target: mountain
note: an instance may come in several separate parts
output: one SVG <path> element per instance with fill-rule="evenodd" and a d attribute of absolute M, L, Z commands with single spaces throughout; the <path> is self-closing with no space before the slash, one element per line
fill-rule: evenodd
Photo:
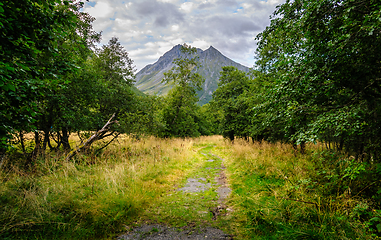
<path fill-rule="evenodd" d="M 237 63 L 221 54 L 218 50 L 211 46 L 206 50 L 196 49 L 199 57 L 199 61 L 201 65 L 196 71 L 206 79 L 202 90 L 198 92 L 199 99 L 199 104 L 202 105 L 208 103 L 212 98 L 212 94 L 217 88 L 221 70 L 223 66 L 233 66 L 242 71 L 248 72 L 249 68 Z M 181 45 L 176 45 L 169 51 L 159 58 L 159 60 L 153 64 L 148 65 L 139 71 L 136 75 L 136 81 L 135 86 L 141 91 L 147 94 L 152 94 L 163 95 L 167 94 L 171 87 L 170 85 L 161 82 L 164 77 L 164 73 L 176 66 L 171 62 L 176 58 L 178 58 L 182 55 L 181 50 Z"/>

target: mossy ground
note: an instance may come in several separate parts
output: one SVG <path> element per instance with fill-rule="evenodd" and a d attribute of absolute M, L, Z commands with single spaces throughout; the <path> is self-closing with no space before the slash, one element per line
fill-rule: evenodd
<path fill-rule="evenodd" d="M 205 147 L 199 145 L 195 145 L 196 148 L 201 148 L 194 157 L 193 162 L 193 169 L 176 184 L 174 185 L 172 189 L 162 196 L 159 200 L 154 202 L 151 206 L 141 218 L 141 221 L 148 221 L 156 223 L 162 223 L 177 227 L 209 225 L 218 225 L 216 221 L 212 220 L 214 216 L 213 213 L 213 209 L 217 207 L 219 197 L 216 191 L 218 185 L 215 179 L 221 171 L 221 159 L 218 158 L 209 153 L 214 146 L 210 144 Z M 185 192 L 180 189 L 182 187 L 186 184 L 187 179 L 197 179 L 197 181 L 206 185 L 210 184 L 210 188 L 203 191 L 193 192 Z"/>

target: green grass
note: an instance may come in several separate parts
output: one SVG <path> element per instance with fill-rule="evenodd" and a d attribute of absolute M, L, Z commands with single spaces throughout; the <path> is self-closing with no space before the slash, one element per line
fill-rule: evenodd
<path fill-rule="evenodd" d="M 195 145 L 198 154 L 192 159 L 192 170 L 182 178 L 182 181 L 177 184 L 160 199 L 153 204 L 151 206 L 141 218 L 139 223 L 149 222 L 160 223 L 176 227 L 183 227 L 187 226 L 194 227 L 200 227 L 206 225 L 211 226 L 209 225 L 217 226 L 219 222 L 211 220 L 213 219 L 212 209 L 218 206 L 217 201 L 219 197 L 216 191 L 218 187 L 215 178 L 221 170 L 215 168 L 221 168 L 221 160 L 213 156 L 209 153 L 214 146 L 210 143 L 201 142 Z M 191 193 L 193 192 L 187 192 L 177 191 L 177 189 L 183 187 L 186 183 L 188 178 L 204 178 L 206 181 L 198 180 L 205 184 L 211 183 L 211 188 L 205 191 Z M 214 160 L 212 163 L 205 160 Z"/>
<path fill-rule="evenodd" d="M 377 182 L 370 186 L 362 165 L 339 155 L 319 151 L 316 146 L 310 145 L 306 155 L 295 153 L 292 147 L 286 144 L 248 143 L 237 139 L 233 145 L 219 137 L 203 137 L 195 139 L 159 139 L 147 137 L 138 141 L 124 136 L 119 141 L 105 149 L 98 155 L 80 155 L 66 163 L 63 156 L 47 153 L 46 157 L 37 159 L 29 171 L 22 169 L 23 162 L 15 157 L 9 160 L 0 171 L 0 239 L 112 239 L 135 226 L 148 223 L 161 223 L 169 226 L 195 228 L 206 226 L 214 226 L 239 239 L 380 239 L 381 229 L 381 213 L 378 198 L 367 198 L 356 193 L 377 186 Z M 226 201 L 227 207 L 214 221 L 212 211 L 218 204 L 217 186 L 214 179 L 220 172 L 222 158 L 232 193 Z M 195 193 L 184 193 L 176 190 L 186 184 L 188 178 L 206 178 L 205 183 L 211 183 L 212 187 L 207 191 Z"/>
<path fill-rule="evenodd" d="M 227 144 L 216 147 L 216 153 L 225 158 L 228 175 L 233 192 L 229 203 L 234 209 L 232 220 L 235 224 L 232 230 L 237 239 L 375 239 L 379 239 L 376 234 L 372 234 L 367 225 L 352 216 L 351 211 L 356 204 L 360 204 L 363 200 L 342 195 L 325 195 L 326 188 L 322 188 L 323 183 L 317 182 L 316 167 L 311 151 L 305 155 L 296 154 L 290 146 L 283 144 L 251 144 L 237 140 L 235 144 Z M 310 149 L 315 148 L 310 145 Z"/>

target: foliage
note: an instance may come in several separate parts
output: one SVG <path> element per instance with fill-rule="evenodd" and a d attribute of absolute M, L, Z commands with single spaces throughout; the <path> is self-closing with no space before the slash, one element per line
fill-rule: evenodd
<path fill-rule="evenodd" d="M 107 45 L 103 45 L 101 49 L 97 49 L 96 54 L 91 57 L 90 62 L 92 68 L 100 83 L 101 89 L 94 89 L 94 99 L 97 99 L 98 104 L 97 108 L 98 122 L 95 126 L 100 129 L 106 120 L 108 118 L 114 113 L 116 113 L 118 119 L 122 119 L 131 112 L 136 110 L 134 108 L 136 104 L 131 86 L 134 80 L 134 69 L 133 62 L 129 57 L 127 52 L 119 42 L 117 38 L 110 39 Z"/>
<path fill-rule="evenodd" d="M 75 26 L 68 30 L 70 34 L 63 43 L 60 43 L 57 47 L 59 55 L 55 58 L 69 59 L 75 62 L 75 70 L 60 75 L 60 86 L 58 86 L 50 79 L 46 79 L 43 96 L 37 99 L 38 114 L 35 119 L 36 123 L 36 130 L 44 132 L 42 149 L 38 149 L 39 144 L 36 142 L 35 152 L 45 151 L 47 145 L 52 149 L 54 149 L 50 143 L 50 134 L 57 134 L 57 146 L 56 151 L 62 143 L 64 150 L 70 150 L 68 139 L 71 131 L 77 131 L 80 129 L 87 129 L 89 120 L 89 108 L 94 107 L 94 92 L 87 90 L 88 86 L 92 86 L 94 91 L 100 88 L 96 80 L 96 76 L 90 73 L 87 65 L 87 59 L 92 52 L 92 48 L 95 43 L 99 42 L 100 34 L 92 31 L 92 22 L 96 19 L 85 13 L 81 12 L 77 8 L 76 17 L 77 17 Z M 28 129 L 21 129 L 26 131 Z"/>
<path fill-rule="evenodd" d="M 0 112 L 1 119 L 0 134 L 0 147 L 2 154 L 7 147 L 11 134 L 18 130 L 27 128 L 28 132 L 33 129 L 33 119 L 37 114 L 37 99 L 44 96 L 48 84 L 56 88 L 61 88 L 65 81 L 60 77 L 76 68 L 74 60 L 70 57 L 60 53 L 60 47 L 70 35 L 77 22 L 77 13 L 80 5 L 69 1 L 48 0 L 48 1 L 33 0 L 11 1 L 6 0 L 0 3 L 0 26 L 2 30 L 0 51 L 1 55 L 0 66 L 1 107 Z"/>
<path fill-rule="evenodd" d="M 252 79 L 245 72 L 241 71 L 234 67 L 230 66 L 226 67 L 222 67 L 221 76 L 219 80 L 219 86 L 213 94 L 213 100 L 210 105 L 222 112 L 220 127 L 222 135 L 226 138 L 229 138 L 232 142 L 235 137 L 242 137 L 247 138 L 249 135 L 247 122 L 250 117 L 250 113 L 248 109 L 250 104 L 247 100 L 247 96 L 251 87 Z"/>
<path fill-rule="evenodd" d="M 204 79 L 202 76 L 194 72 L 194 69 L 199 66 L 196 48 L 193 48 L 184 44 L 181 49 L 185 56 L 178 58 L 173 61 L 176 67 L 166 73 L 163 82 L 171 83 L 175 85 L 173 89 L 169 93 L 166 98 L 166 103 L 163 109 L 163 120 L 165 123 L 165 130 L 162 135 L 166 137 L 172 136 L 177 137 L 196 137 L 200 135 L 199 126 L 197 119 L 199 106 L 197 104 L 196 90 L 200 90 Z"/>
<path fill-rule="evenodd" d="M 362 189 L 367 189 L 368 177 L 362 173 L 363 164 L 354 163 L 352 159 L 345 159 L 339 153 L 317 150 L 322 147 L 318 145 L 309 145 L 306 149 L 306 155 L 296 154 L 291 144 L 250 142 L 237 140 L 232 144 L 227 142 L 216 149 L 218 155 L 222 156 L 225 160 L 224 164 L 227 168 L 227 173 L 230 178 L 230 185 L 232 189 L 232 195 L 228 204 L 235 207 L 229 222 L 236 224 L 234 235 L 239 239 L 379 239 L 380 214 L 378 200 L 359 198 L 358 192 Z"/>
<path fill-rule="evenodd" d="M 138 138 L 143 135 L 150 136 L 148 135 L 157 136 L 162 136 L 165 126 L 162 120 L 161 110 L 164 106 L 164 101 L 163 97 L 151 96 L 134 96 L 133 104 L 137 104 L 134 106 L 134 110 L 123 114 L 123 118 L 120 119 L 121 126 L 123 126 L 123 132 L 134 134 Z"/>
<path fill-rule="evenodd" d="M 282 125 L 285 140 L 301 144 L 305 142 L 320 140 L 335 143 L 338 149 L 344 149 L 348 153 L 362 159 L 378 161 L 381 141 L 378 127 L 379 123 L 380 81 L 379 54 L 381 38 L 380 34 L 381 26 L 379 18 L 380 14 L 380 3 L 376 1 L 288 1 L 277 9 L 270 26 L 257 37 L 259 41 L 257 56 L 257 65 L 260 70 L 272 79 L 273 85 L 268 96 L 267 109 L 270 113 L 268 119 L 271 125 Z"/>

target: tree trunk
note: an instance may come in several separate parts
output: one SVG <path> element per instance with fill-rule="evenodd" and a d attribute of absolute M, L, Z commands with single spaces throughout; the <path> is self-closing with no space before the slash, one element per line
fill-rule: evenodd
<path fill-rule="evenodd" d="M 46 149 L 49 141 L 50 133 L 50 128 L 46 128 L 48 129 L 44 129 L 44 138 L 43 143 L 42 150 L 44 153 Z"/>
<path fill-rule="evenodd" d="M 110 128 L 114 123 L 117 123 L 118 125 L 118 121 L 117 120 L 111 121 L 115 116 L 115 112 L 113 115 L 103 127 L 102 129 L 98 131 L 93 135 L 85 142 L 78 147 L 74 150 L 69 153 L 65 159 L 67 161 L 71 159 L 73 157 L 79 152 L 86 152 L 94 142 L 107 136 L 110 136 L 111 134 L 106 135 Z"/>
<path fill-rule="evenodd" d="M 34 137 L 35 145 L 34 149 L 31 153 L 27 158 L 27 160 L 25 164 L 25 167 L 30 167 L 34 159 L 35 160 L 37 158 L 41 151 L 41 144 L 39 132 L 37 129 L 34 133 Z"/>
<path fill-rule="evenodd" d="M 68 129 L 65 127 L 63 127 L 62 130 L 62 137 L 61 142 L 62 140 L 63 149 L 66 151 L 70 151 L 71 147 L 70 148 L 69 137 Z"/>
<path fill-rule="evenodd" d="M 306 145 L 304 141 L 303 140 L 300 144 L 301 152 L 301 154 L 305 154 L 305 145 Z"/>
<path fill-rule="evenodd" d="M 27 155 L 25 147 L 24 136 L 22 129 L 19 133 L 19 136 L 21 147 L 25 158 Z"/>

